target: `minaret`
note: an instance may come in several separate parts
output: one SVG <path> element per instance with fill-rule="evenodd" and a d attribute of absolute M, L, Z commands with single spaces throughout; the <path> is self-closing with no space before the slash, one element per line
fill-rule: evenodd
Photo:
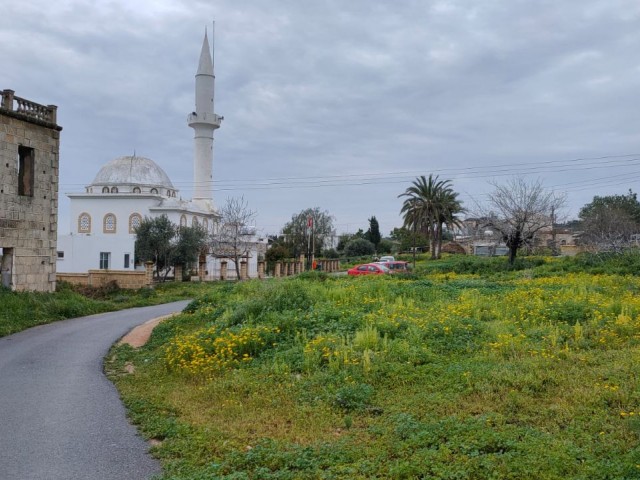
<path fill-rule="evenodd" d="M 214 92 L 215 80 L 213 64 L 213 58 L 210 51 L 206 29 L 201 51 L 198 68 L 195 78 L 195 111 L 188 115 L 188 126 L 194 129 L 194 182 L 193 201 L 208 209 L 213 209 L 213 178 L 212 174 L 213 166 L 213 131 L 219 127 L 223 118 L 214 113 Z"/>

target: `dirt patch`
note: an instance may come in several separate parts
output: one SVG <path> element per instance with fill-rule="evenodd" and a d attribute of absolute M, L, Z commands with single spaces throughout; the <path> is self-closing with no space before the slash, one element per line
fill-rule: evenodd
<path fill-rule="evenodd" d="M 162 321 L 175 315 L 176 314 L 171 314 L 149 320 L 141 325 L 137 326 L 124 336 L 122 338 L 118 343 L 119 345 L 128 344 L 134 348 L 138 348 L 146 344 L 148 341 L 154 328 Z"/>

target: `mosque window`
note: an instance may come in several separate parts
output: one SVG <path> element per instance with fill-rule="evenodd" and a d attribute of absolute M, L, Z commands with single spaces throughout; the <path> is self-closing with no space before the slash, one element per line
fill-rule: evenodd
<path fill-rule="evenodd" d="M 156 188 L 152 188 L 150 191 L 151 194 L 158 194 L 158 190 Z"/>
<path fill-rule="evenodd" d="M 174 191 L 173 190 L 171 195 L 174 199 L 176 196 L 176 192 Z"/>
<path fill-rule="evenodd" d="M 187 225 L 187 219 L 185 215 L 183 213 L 180 218 L 180 226 L 182 227 L 186 227 Z"/>
<path fill-rule="evenodd" d="M 79 217 L 78 218 L 78 232 L 81 233 L 90 233 L 91 231 L 91 218 L 89 214 L 85 212 L 86 213 L 81 213 Z"/>
<path fill-rule="evenodd" d="M 195 215 L 192 219 L 192 227 L 197 227 L 199 223 L 198 222 L 197 216 L 196 218 Z"/>
<path fill-rule="evenodd" d="M 105 187 L 102 188 L 102 193 L 109 193 L 109 188 L 105 186 Z"/>
<path fill-rule="evenodd" d="M 167 190 L 167 197 L 171 197 L 171 190 Z"/>
<path fill-rule="evenodd" d="M 142 219 L 141 215 L 137 213 L 134 213 L 130 215 L 129 220 L 129 233 L 133 234 L 137 233 L 134 231 L 140 226 Z"/>
<path fill-rule="evenodd" d="M 138 187 L 134 187 L 133 189 L 133 193 L 139 194 L 140 192 L 141 194 L 141 189 Z"/>
<path fill-rule="evenodd" d="M 118 188 L 114 186 L 114 187 L 111 188 L 111 193 L 118 193 Z"/>
<path fill-rule="evenodd" d="M 208 230 L 208 220 L 209 219 L 205 218 L 203 220 L 203 227 L 207 232 Z"/>
<path fill-rule="evenodd" d="M 106 233 L 116 233 L 116 218 L 114 214 L 108 213 L 110 214 L 105 215 L 103 222 L 103 232 Z"/>

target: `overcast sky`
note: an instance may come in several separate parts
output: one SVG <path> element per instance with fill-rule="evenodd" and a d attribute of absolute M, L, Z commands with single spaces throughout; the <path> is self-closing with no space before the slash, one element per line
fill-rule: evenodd
<path fill-rule="evenodd" d="M 383 235 L 401 224 L 399 196 L 417 175 L 434 173 L 451 180 L 468 208 L 484 199 L 493 181 L 502 182 L 515 173 L 542 180 L 547 187 L 568 194 L 567 216 L 573 217 L 593 196 L 637 191 L 640 171 L 640 3 L 636 0 L 462 0 L 450 1 L 298 0 L 114 1 L 47 0 L 0 0 L 0 89 L 12 88 L 16 95 L 43 104 L 57 104 L 61 135 L 60 208 L 61 234 L 69 231 L 67 192 L 82 191 L 106 161 L 134 153 L 151 158 L 165 170 L 184 198 L 190 198 L 193 179 L 193 132 L 186 124 L 186 115 L 194 109 L 194 77 L 205 27 L 215 20 L 215 111 L 226 118 L 214 138 L 215 201 L 219 206 L 227 197 L 243 195 L 258 213 L 257 224 L 265 233 L 276 233 L 296 211 L 317 206 L 333 214 L 338 232 L 366 229 L 370 215 L 378 217 Z"/>

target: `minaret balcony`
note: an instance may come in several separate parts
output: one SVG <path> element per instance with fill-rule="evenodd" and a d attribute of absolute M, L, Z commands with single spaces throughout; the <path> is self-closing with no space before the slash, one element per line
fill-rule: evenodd
<path fill-rule="evenodd" d="M 200 113 L 193 112 L 188 115 L 188 124 L 190 127 L 198 125 L 208 125 L 214 128 L 219 128 L 224 117 L 213 113 L 202 112 Z"/>

